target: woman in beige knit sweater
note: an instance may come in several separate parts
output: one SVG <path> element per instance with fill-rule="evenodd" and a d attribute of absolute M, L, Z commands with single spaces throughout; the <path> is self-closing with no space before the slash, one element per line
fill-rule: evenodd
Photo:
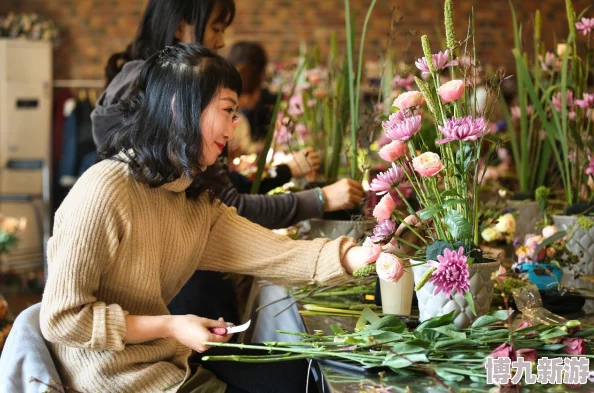
<path fill-rule="evenodd" d="M 316 282 L 335 283 L 350 278 L 349 274 L 363 263 L 365 252 L 351 239 L 296 241 L 277 235 L 237 215 L 235 210 L 220 203 L 215 197 L 221 191 L 220 168 L 215 166 L 216 158 L 233 135 L 241 79 L 235 68 L 222 58 L 199 46 L 179 44 L 153 55 L 143 67 L 137 83 L 135 98 L 121 106 L 126 118 L 123 128 L 113 134 L 101 153 L 103 160 L 88 170 L 75 185 L 57 212 L 53 236 L 48 243 L 49 273 L 41 310 L 41 329 L 53 352 L 65 385 L 84 392 L 159 392 L 173 385 L 168 391 L 225 392 L 226 385 L 201 368 L 192 374 L 187 361 L 192 351 L 207 351 L 204 341 L 228 341 L 230 336 L 217 336 L 208 330 L 213 327 L 225 327 L 225 323 L 192 315 L 170 316 L 166 306 L 196 269 L 202 269 L 254 275 L 279 283 L 292 284 Z"/>

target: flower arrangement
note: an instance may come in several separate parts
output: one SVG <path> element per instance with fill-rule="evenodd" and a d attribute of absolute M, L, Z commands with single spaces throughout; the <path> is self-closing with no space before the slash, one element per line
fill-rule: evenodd
<path fill-rule="evenodd" d="M 58 36 L 58 31 L 52 20 L 45 20 L 43 17 L 36 13 L 24 13 L 16 14 L 11 12 L 4 17 L 0 17 L 0 37 L 5 37 L 17 39 L 23 39 L 49 41 L 55 41 Z"/>
<path fill-rule="evenodd" d="M 594 171 L 593 153 L 591 147 L 594 140 L 594 94 L 587 91 L 594 60 L 590 44 L 593 19 L 576 15 L 571 0 L 566 0 L 566 8 L 569 27 L 569 34 L 566 41 L 558 44 L 556 54 L 548 53 L 544 56 L 544 64 L 551 69 L 549 77 L 551 87 L 544 91 L 538 84 L 538 79 L 527 68 L 521 60 L 523 55 L 517 48 L 513 50 L 518 66 L 518 79 L 528 95 L 540 122 L 543 126 L 548 143 L 557 163 L 560 178 L 567 208 L 579 202 L 591 202 L 594 198 L 594 187 L 590 176 Z M 584 49 L 579 48 L 583 43 Z"/>
<path fill-rule="evenodd" d="M 380 150 L 380 156 L 389 160 L 391 167 L 371 183 L 370 189 L 383 196 L 373 213 L 378 222 L 371 241 L 384 244 L 394 240 L 412 248 L 415 255 L 401 255 L 383 259 L 381 264 L 375 263 L 378 275 L 388 266 L 399 271 L 404 265 L 403 259 L 415 258 L 430 267 L 414 289 L 419 290 L 429 281 L 435 286 L 435 294 L 443 292 L 449 297 L 457 293 L 464 295 L 473 308 L 469 285 L 468 265 L 483 261 L 482 252 L 478 246 L 480 231 L 478 190 L 483 174 L 479 169 L 479 159 L 485 143 L 496 138 L 488 133 L 487 124 L 492 107 L 479 108 L 476 98 L 469 94 L 469 88 L 476 86 L 478 79 L 488 80 L 479 74 L 477 60 L 467 55 L 463 61 L 454 57 L 455 50 L 465 50 L 457 44 L 454 38 L 452 7 L 451 0 L 445 3 L 446 51 L 432 53 L 427 35 L 421 38 L 424 56 L 416 61 L 416 66 L 428 79 L 427 83 L 415 76 L 418 89 L 400 93 L 393 102 L 393 113 L 382 124 L 386 137 L 393 141 Z M 437 133 L 437 152 L 428 151 L 428 142 L 418 135 L 423 117 L 431 118 Z M 414 191 L 421 209 L 414 209 L 400 190 L 403 185 Z M 395 229 L 400 224 L 417 237 L 416 242 L 395 235 Z M 396 211 L 396 203 L 389 192 L 395 192 L 406 204 L 407 212 Z M 443 84 L 439 75 L 448 68 L 453 80 Z M 488 94 L 498 96 L 499 84 L 493 83 Z M 414 215 L 418 225 L 412 225 L 405 219 L 405 215 Z M 397 280 L 398 273 L 386 276 Z M 361 271 L 367 273 L 371 271 L 370 267 Z"/>

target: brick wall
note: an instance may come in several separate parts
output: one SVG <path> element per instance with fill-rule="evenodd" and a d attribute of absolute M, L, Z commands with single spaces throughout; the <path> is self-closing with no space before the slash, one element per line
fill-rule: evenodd
<path fill-rule="evenodd" d="M 39 12 L 54 20 L 61 32 L 60 41 L 55 48 L 54 73 L 55 79 L 102 79 L 105 62 L 111 53 L 122 50 L 134 36 L 146 0 L 2 0 L 0 4 L 0 13 L 5 13 L 9 10 Z M 272 60 L 277 60 L 297 53 L 300 41 L 319 45 L 323 54 L 327 50 L 330 33 L 335 30 L 339 37 L 344 37 L 344 0 L 237 0 L 237 16 L 227 35 L 228 43 L 238 39 L 259 41 L 264 44 Z M 400 4 L 399 13 L 403 18 L 397 25 L 392 47 L 400 59 L 409 61 L 421 56 L 420 34 L 429 34 L 434 50 L 438 48 L 437 29 L 442 29 L 442 0 L 406 1 L 378 0 L 369 26 L 366 53 L 368 60 L 377 58 L 378 49 L 385 46 L 388 36 L 392 3 Z M 510 50 L 513 44 L 512 22 L 507 0 L 478 1 L 454 0 L 457 38 L 463 38 L 467 29 L 469 11 L 474 3 L 478 53 L 482 63 L 505 67 L 513 73 L 513 61 Z M 538 8 L 542 11 L 544 41 L 552 48 L 554 37 L 566 37 L 565 0 L 517 0 L 515 7 L 528 33 L 532 24 L 528 15 Z M 369 0 L 351 0 L 353 12 L 357 15 L 360 27 Z M 579 12 L 592 1 L 574 0 L 575 9 Z M 589 11 L 589 17 L 594 16 L 594 11 Z"/>

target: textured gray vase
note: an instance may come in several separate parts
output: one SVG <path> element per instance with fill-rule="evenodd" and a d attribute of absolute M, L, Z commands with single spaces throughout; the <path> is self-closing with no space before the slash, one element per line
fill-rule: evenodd
<path fill-rule="evenodd" d="M 515 236 L 523 239 L 528 234 L 534 234 L 537 222 L 543 219 L 543 213 L 539 207 L 538 202 L 532 201 L 515 201 L 511 200 L 507 202 L 508 208 L 513 208 L 516 212 L 515 219 L 516 217 L 516 231 Z"/>
<path fill-rule="evenodd" d="M 450 299 L 446 297 L 442 292 L 437 295 L 433 294 L 435 288 L 432 283 L 425 284 L 421 290 L 416 291 L 420 316 L 420 322 L 436 316 L 447 314 L 454 310 L 455 317 L 454 324 L 459 328 L 467 328 L 477 318 L 487 313 L 490 308 L 493 296 L 493 282 L 491 278 L 492 274 L 499 268 L 500 261 L 486 263 L 475 263 L 469 266 L 470 282 L 470 291 L 473 295 L 474 302 L 477 315 L 473 314 L 464 296 L 457 293 Z M 419 281 L 425 272 L 430 267 L 426 264 L 417 266 L 413 266 L 415 284 Z"/>
<path fill-rule="evenodd" d="M 345 220 L 310 219 L 311 237 L 312 239 L 319 238 L 326 238 L 335 239 L 341 236 L 347 236 L 359 241 L 364 240 L 365 233 L 371 231 L 375 225 L 375 220 L 369 220 L 353 221 Z"/>
<path fill-rule="evenodd" d="M 576 216 L 567 216 L 555 215 L 553 218 L 556 226 L 561 230 L 566 230 L 570 238 L 567 246 L 570 251 L 575 254 L 578 255 L 582 254 L 577 271 L 585 275 L 590 275 L 594 274 L 594 227 L 587 231 L 578 227 Z"/>
<path fill-rule="evenodd" d="M 564 267 L 561 282 L 562 285 L 574 288 L 584 288 L 590 290 L 594 290 L 594 283 L 589 280 L 583 280 L 575 277 L 577 272 L 586 275 L 590 275 L 594 274 L 594 227 L 587 231 L 578 227 L 576 216 L 567 216 L 555 215 L 553 217 L 555 225 L 561 230 L 567 230 L 571 238 L 567 245 L 568 249 L 575 254 L 583 253 L 579 263 L 572 268 Z M 594 302 L 588 300 L 582 309 L 587 313 L 594 313 Z"/>

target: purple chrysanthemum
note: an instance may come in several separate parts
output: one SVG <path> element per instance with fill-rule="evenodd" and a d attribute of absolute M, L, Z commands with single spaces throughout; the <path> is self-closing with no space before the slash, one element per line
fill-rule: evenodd
<path fill-rule="evenodd" d="M 392 188 L 397 186 L 406 180 L 406 175 L 403 169 L 397 166 L 393 163 L 391 168 L 386 171 L 379 174 L 372 181 L 370 185 L 370 190 L 374 192 L 378 195 L 382 195 L 388 192 Z"/>
<path fill-rule="evenodd" d="M 382 121 L 382 126 L 386 133 L 386 136 L 392 140 L 407 141 L 419 131 L 421 127 L 421 115 L 408 116 L 402 110 L 390 115 L 388 121 Z"/>
<path fill-rule="evenodd" d="M 446 119 L 444 126 L 439 126 L 439 129 L 446 138 L 436 141 L 437 144 L 442 144 L 456 140 L 469 141 L 474 141 L 480 138 L 485 133 L 486 127 L 483 117 L 474 119 L 470 116 L 458 119 L 459 118 Z"/>
<path fill-rule="evenodd" d="M 583 98 L 584 99 L 580 100 L 579 99 L 575 100 L 575 104 L 584 109 L 589 108 L 594 108 L 594 94 L 583 93 Z"/>
<path fill-rule="evenodd" d="M 459 65 L 457 58 L 451 61 L 450 62 L 449 55 L 449 49 L 444 52 L 440 52 L 436 54 L 432 54 L 432 60 L 435 70 L 438 71 L 450 66 L 455 66 Z M 416 67 L 424 74 L 431 73 L 428 67 L 426 58 L 424 57 L 418 59 L 415 63 Z"/>
<path fill-rule="evenodd" d="M 374 242 L 378 242 L 383 243 L 388 241 L 394 233 L 396 228 L 396 222 L 390 219 L 380 220 L 373 230 L 373 235 L 369 238 Z"/>
<path fill-rule="evenodd" d="M 455 290 L 461 295 L 469 289 L 469 274 L 467 262 L 467 258 L 464 254 L 464 247 L 460 247 L 457 252 L 449 249 L 444 249 L 444 254 L 437 257 L 438 261 L 428 261 L 428 265 L 432 266 L 437 268 L 429 281 L 435 285 L 434 296 L 442 292 L 448 297 L 452 296 Z"/>

